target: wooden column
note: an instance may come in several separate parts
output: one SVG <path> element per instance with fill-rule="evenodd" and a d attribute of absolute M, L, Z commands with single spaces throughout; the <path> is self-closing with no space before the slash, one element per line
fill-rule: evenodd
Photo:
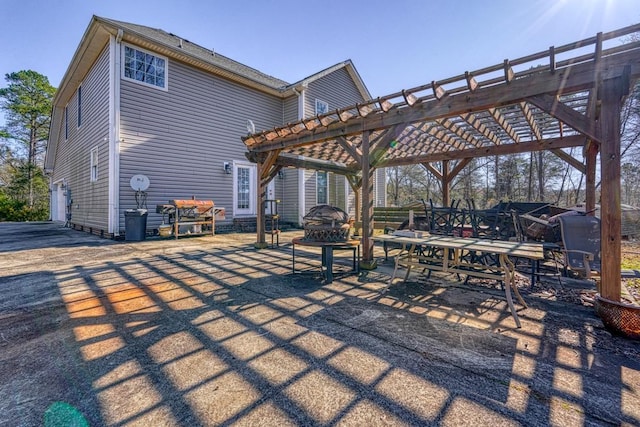
<path fill-rule="evenodd" d="M 257 220 L 256 226 L 257 240 L 254 246 L 259 249 L 263 249 L 267 247 L 265 232 L 265 216 L 264 201 L 265 187 L 263 178 L 265 167 L 265 163 L 261 161 L 257 163 L 257 173 L 256 194 Z"/>
<path fill-rule="evenodd" d="M 620 115 L 623 98 L 626 94 L 629 83 L 627 78 L 620 77 L 605 81 L 602 86 L 600 122 L 601 138 L 601 222 L 601 253 L 602 265 L 600 294 L 605 298 L 615 301 L 620 301 L 621 291 L 621 198 L 620 180 L 621 176 L 620 149 Z"/>
<path fill-rule="evenodd" d="M 450 189 L 449 164 L 449 160 L 442 160 L 442 177 L 441 181 L 442 189 L 442 206 L 450 206 Z"/>
<path fill-rule="evenodd" d="M 362 152 L 362 228 L 362 245 L 363 249 L 361 267 L 365 269 L 372 269 L 376 267 L 375 261 L 373 255 L 373 229 L 372 225 L 373 217 L 373 169 L 370 165 L 370 131 L 365 131 L 362 136 L 362 142 L 361 146 Z"/>
<path fill-rule="evenodd" d="M 585 212 L 592 212 L 591 215 L 595 215 L 596 203 L 597 203 L 596 196 L 596 171 L 598 148 L 598 144 L 592 141 L 588 141 L 586 149 L 586 168 L 585 207 Z"/>

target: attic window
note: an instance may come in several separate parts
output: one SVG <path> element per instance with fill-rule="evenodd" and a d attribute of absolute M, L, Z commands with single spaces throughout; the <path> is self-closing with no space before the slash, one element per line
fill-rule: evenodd
<path fill-rule="evenodd" d="M 328 103 L 319 99 L 315 99 L 315 113 L 316 115 L 320 115 L 328 113 L 329 109 Z"/>
<path fill-rule="evenodd" d="M 135 81 L 167 90 L 167 59 L 165 58 L 144 50 L 125 45 L 123 52 L 123 78 Z"/>

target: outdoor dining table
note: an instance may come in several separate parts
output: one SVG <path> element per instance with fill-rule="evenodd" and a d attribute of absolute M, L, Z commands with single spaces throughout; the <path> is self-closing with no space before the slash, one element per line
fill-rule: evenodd
<path fill-rule="evenodd" d="M 352 272 L 358 272 L 359 268 L 361 239 L 352 239 L 344 241 L 321 241 L 306 239 L 303 237 L 297 237 L 292 239 L 292 272 L 296 273 L 295 264 L 295 249 L 296 245 L 321 248 L 321 268 L 327 284 L 333 282 L 333 254 L 334 250 L 351 250 L 353 253 L 353 267 Z"/>
<path fill-rule="evenodd" d="M 409 276 L 412 267 L 418 267 L 422 269 L 467 275 L 477 277 L 495 279 L 504 283 L 505 296 L 510 310 L 519 329 L 521 325 L 512 298 L 511 291 L 512 289 L 521 305 L 528 307 L 518 290 L 515 281 L 515 264 L 511 258 L 524 258 L 533 261 L 542 260 L 544 256 L 543 244 L 536 243 L 444 236 L 427 234 L 420 237 L 411 237 L 392 235 L 381 235 L 372 237 L 374 241 L 393 243 L 397 246 L 401 246 L 401 250 L 396 257 L 394 273 L 388 282 L 391 286 L 400 267 L 406 268 L 405 282 Z M 497 256 L 497 262 L 487 262 L 485 255 Z"/>

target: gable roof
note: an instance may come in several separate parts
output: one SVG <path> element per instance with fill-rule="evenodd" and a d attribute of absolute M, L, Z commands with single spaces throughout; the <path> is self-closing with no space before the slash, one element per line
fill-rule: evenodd
<path fill-rule="evenodd" d="M 167 32 L 161 29 L 157 29 L 141 25 L 99 17 L 95 17 L 96 21 L 104 23 L 116 28 L 123 29 L 125 33 L 137 36 L 171 49 L 184 53 L 203 62 L 220 68 L 252 80 L 265 86 L 275 89 L 279 89 L 289 84 L 280 79 L 268 75 L 246 65 L 242 64 L 216 52 L 214 50 L 205 48 L 175 34 Z"/>
<path fill-rule="evenodd" d="M 53 115 L 45 166 L 46 170 L 51 170 L 59 128 L 56 124 L 56 118 L 59 125 L 64 107 L 83 80 L 112 36 L 132 44 L 145 48 L 216 75 L 282 98 L 295 95 L 295 88 L 323 77 L 342 68 L 348 72 L 364 99 L 372 98 L 350 59 L 341 62 L 292 84 L 235 61 L 210 49 L 205 48 L 164 30 L 131 23 L 100 17 L 94 15 L 91 20 L 75 52 L 53 100 Z"/>
<path fill-rule="evenodd" d="M 108 41 L 110 36 L 122 37 L 122 41 L 131 43 L 154 51 L 176 60 L 187 63 L 217 75 L 283 98 L 294 94 L 293 89 L 301 84 L 315 80 L 344 67 L 353 80 L 364 99 L 371 99 L 370 95 L 351 60 L 341 62 L 292 84 L 231 59 L 211 49 L 205 48 L 179 36 L 161 29 L 100 17 L 94 15 L 62 80 L 54 101 L 55 106 L 65 103 L 82 80 Z"/>

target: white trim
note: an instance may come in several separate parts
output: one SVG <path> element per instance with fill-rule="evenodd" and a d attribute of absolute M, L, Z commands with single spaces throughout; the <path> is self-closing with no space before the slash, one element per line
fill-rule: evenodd
<path fill-rule="evenodd" d="M 343 176 L 344 196 L 345 197 L 344 202 L 344 208 L 345 212 L 350 213 L 350 193 L 351 187 L 348 180 L 345 176 Z"/>
<path fill-rule="evenodd" d="M 303 225 L 303 218 L 306 214 L 306 202 L 305 179 L 305 169 L 298 169 L 298 193 L 299 197 L 298 210 L 298 225 Z"/>
<path fill-rule="evenodd" d="M 122 66 L 120 67 L 121 75 L 120 73 L 122 79 L 129 81 L 149 87 L 154 88 L 159 90 L 168 91 L 168 83 L 169 61 L 167 57 L 134 45 L 127 43 L 121 44 L 119 45 L 124 46 L 151 55 L 164 61 L 164 85 L 160 86 L 143 81 L 133 78 L 125 76 L 125 53 L 126 49 L 120 48 L 120 55 Z"/>
<path fill-rule="evenodd" d="M 249 216 L 256 215 L 257 211 L 256 204 L 257 198 L 256 194 L 257 180 L 257 169 L 255 164 L 247 161 L 237 161 L 233 160 L 233 172 L 232 176 L 233 182 L 232 189 L 233 187 L 233 216 Z M 238 187 L 237 183 L 238 177 L 238 168 L 249 168 L 249 183 L 250 185 L 248 199 L 249 205 L 249 209 L 237 209 L 238 197 L 237 198 L 238 191 Z"/>
<path fill-rule="evenodd" d="M 303 218 L 306 213 L 306 203 L 305 199 L 306 195 L 305 186 L 305 169 L 298 169 L 298 225 L 302 226 L 303 222 Z M 306 85 L 300 85 L 298 96 L 298 120 L 302 120 L 305 116 L 304 112 L 305 110 L 306 96 Z"/>
<path fill-rule="evenodd" d="M 76 121 L 77 129 L 81 128 L 83 119 L 82 114 L 82 82 L 78 87 L 76 91 Z"/>
<path fill-rule="evenodd" d="M 109 123 L 108 146 L 108 232 L 115 236 L 119 236 L 120 221 L 119 208 L 119 146 L 120 124 L 120 80 L 119 76 L 121 65 L 121 44 L 118 38 L 111 36 L 110 39 L 109 65 L 110 63 L 109 84 Z"/>

